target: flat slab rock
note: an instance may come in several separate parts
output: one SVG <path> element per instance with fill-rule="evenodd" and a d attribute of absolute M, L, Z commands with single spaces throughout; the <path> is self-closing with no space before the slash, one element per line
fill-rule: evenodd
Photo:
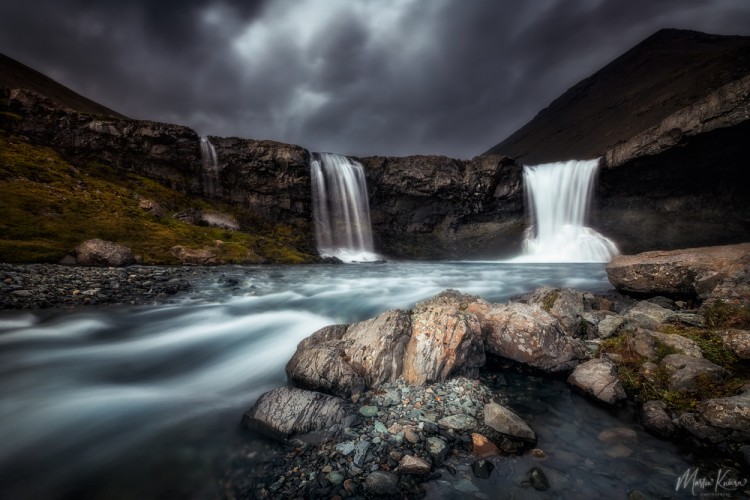
<path fill-rule="evenodd" d="M 729 373 L 723 368 L 703 358 L 699 358 L 678 354 L 671 354 L 662 358 L 661 365 L 669 375 L 669 386 L 671 389 L 685 392 L 693 392 L 697 391 L 697 386 L 702 380 L 706 380 L 717 383 L 722 381 L 728 377 Z"/>
<path fill-rule="evenodd" d="M 568 378 L 567 382 L 585 394 L 605 403 L 610 404 L 614 404 L 626 398 L 626 394 L 617 374 L 617 367 L 613 362 L 607 359 L 597 358 L 586 362 L 577 366 L 573 372 Z"/>
<path fill-rule="evenodd" d="M 351 423 L 355 418 L 345 402 L 339 398 L 301 389 L 286 387 L 279 387 L 260 396 L 256 403 L 243 415 L 242 422 L 243 426 L 260 432 L 275 438 L 287 439 L 296 434 L 305 434 L 316 432 L 329 435 L 333 435 Z"/>
<path fill-rule="evenodd" d="M 536 436 L 534 431 L 529 427 L 527 423 L 512 411 L 504 406 L 492 402 L 484 405 L 484 424 L 498 432 L 530 442 L 536 442 Z"/>

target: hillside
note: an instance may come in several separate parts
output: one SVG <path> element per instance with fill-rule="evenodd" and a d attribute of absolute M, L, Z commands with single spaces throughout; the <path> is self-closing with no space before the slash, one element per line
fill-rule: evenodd
<path fill-rule="evenodd" d="M 712 35 L 685 30 L 665 29 L 654 34 L 591 76 L 583 80 L 564 93 L 522 128 L 483 154 L 507 155 L 524 164 L 534 164 L 572 159 L 587 159 L 605 155 L 608 149 L 658 124 L 670 115 L 693 104 L 725 85 L 750 74 L 750 37 Z"/>
<path fill-rule="evenodd" d="M 35 70 L 5 55 L 0 52 L 0 87 L 11 88 L 22 88 L 34 91 L 49 98 L 62 107 L 66 107 L 83 113 L 121 118 L 127 117 L 87 98 L 62 85 L 54 80 Z"/>

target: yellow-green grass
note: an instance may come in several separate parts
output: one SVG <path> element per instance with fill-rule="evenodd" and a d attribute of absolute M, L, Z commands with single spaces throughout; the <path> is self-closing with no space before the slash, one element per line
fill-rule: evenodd
<path fill-rule="evenodd" d="M 218 210 L 232 215 L 244 223 L 255 220 L 254 216 L 241 209 L 191 198 L 145 177 L 113 169 L 102 164 L 89 164 L 77 170 L 51 149 L 30 144 L 25 139 L 0 134 L 0 262 L 18 263 L 57 262 L 79 244 L 87 239 L 96 238 L 113 241 L 127 246 L 147 264 L 179 264 L 178 259 L 170 253 L 170 248 L 178 244 L 190 248 L 213 248 L 221 263 L 300 263 L 313 261 L 314 257 L 304 251 L 303 232 L 287 226 L 268 223 L 242 227 L 243 231 L 230 231 L 218 228 L 192 225 L 170 217 L 173 213 L 189 208 Z M 138 207 L 140 199 L 150 199 L 160 204 L 168 213 L 160 218 Z"/>

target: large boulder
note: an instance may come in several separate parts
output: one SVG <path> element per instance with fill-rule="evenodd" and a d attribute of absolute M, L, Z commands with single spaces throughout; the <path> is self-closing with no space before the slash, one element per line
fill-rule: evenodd
<path fill-rule="evenodd" d="M 480 319 L 485 336 L 485 347 L 487 352 L 506 358 L 549 373 L 570 371 L 582 360 L 587 359 L 585 346 L 581 340 L 569 337 L 563 331 L 558 320 L 538 306 L 519 303 L 511 303 L 503 305 L 492 305 Z"/>
<path fill-rule="evenodd" d="M 718 428 L 738 433 L 741 437 L 743 441 L 750 441 L 750 391 L 745 391 L 744 393 L 736 396 L 705 400 L 699 403 L 697 409 L 699 415 L 709 424 Z"/>
<path fill-rule="evenodd" d="M 677 318 L 677 313 L 653 303 L 646 301 L 639 301 L 623 315 L 625 319 L 647 329 L 655 329 L 664 324 L 673 321 Z"/>
<path fill-rule="evenodd" d="M 530 442 L 536 442 L 536 436 L 533 430 L 519 416 L 509 409 L 492 401 L 484 406 L 484 424 L 489 427 L 502 434 L 521 439 Z"/>
<path fill-rule="evenodd" d="M 664 357 L 661 363 L 661 367 L 666 371 L 669 376 L 669 388 L 675 390 L 685 392 L 697 392 L 700 384 L 705 382 L 712 383 L 719 383 L 728 377 L 729 373 L 723 368 L 703 358 L 699 358 L 678 354 L 671 354 Z"/>
<path fill-rule="evenodd" d="M 750 305 L 750 243 L 743 244 L 669 251 L 654 251 L 631 255 L 615 256 L 606 268 L 609 280 L 620 292 L 644 296 L 663 295 L 674 298 L 694 297 L 702 300 L 711 299 L 727 300 L 739 304 Z"/>
<path fill-rule="evenodd" d="M 330 436 L 340 431 L 354 421 L 354 417 L 344 401 L 338 398 L 311 391 L 287 387 L 280 387 L 263 394 L 251 408 L 243 415 L 242 422 L 243 426 L 260 432 L 275 438 L 287 439 L 298 434 L 320 433 Z"/>
<path fill-rule="evenodd" d="M 626 398 L 627 396 L 618 376 L 616 366 L 611 360 L 599 358 L 588 361 L 577 366 L 567 380 L 569 384 L 578 389 L 585 394 L 605 403 L 610 404 L 614 404 Z"/>
<path fill-rule="evenodd" d="M 734 352 L 736 356 L 744 360 L 750 359 L 750 330 L 730 329 L 720 332 L 723 345 Z"/>
<path fill-rule="evenodd" d="M 565 333 L 571 336 L 581 336 L 585 335 L 585 322 L 583 318 L 585 306 L 583 293 L 576 290 L 565 288 L 561 289 L 548 287 L 542 287 L 531 293 L 525 300 L 526 303 L 536 305 L 542 308 L 559 321 L 562 328 Z"/>
<path fill-rule="evenodd" d="M 92 239 L 84 242 L 74 249 L 71 253 L 75 260 L 75 264 L 87 266 L 103 266 L 118 267 L 132 265 L 137 262 L 130 249 L 121 245 L 112 242 L 99 239 Z"/>

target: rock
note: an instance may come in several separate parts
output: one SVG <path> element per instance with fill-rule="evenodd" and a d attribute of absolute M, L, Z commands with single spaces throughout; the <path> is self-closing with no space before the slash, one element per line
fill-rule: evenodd
<path fill-rule="evenodd" d="M 287 439 L 296 434 L 304 434 L 314 432 L 321 432 L 327 435 L 333 435 L 341 430 L 354 420 L 344 400 L 319 393 L 288 387 L 279 387 L 260 396 L 256 403 L 243 415 L 242 424 L 246 427 L 277 438 Z"/>
<path fill-rule="evenodd" d="M 354 452 L 355 448 L 355 441 L 346 441 L 337 444 L 335 448 L 338 452 L 344 456 L 347 456 Z"/>
<path fill-rule="evenodd" d="M 672 420 L 666 412 L 666 405 L 661 401 L 653 400 L 644 403 L 640 413 L 641 422 L 646 429 L 664 438 L 668 438 L 674 435 L 675 431 L 675 427 Z"/>
<path fill-rule="evenodd" d="M 364 461 L 371 444 L 368 440 L 364 440 L 356 443 L 354 449 L 354 456 L 352 460 L 353 464 L 358 467 L 362 465 Z"/>
<path fill-rule="evenodd" d="M 582 340 L 570 338 L 562 332 L 558 320 L 537 306 L 515 303 L 510 303 L 506 305 L 492 305 L 480 320 L 485 337 L 485 349 L 490 353 L 519 362 L 531 367 L 550 373 L 572 370 L 581 360 L 586 359 L 586 350 Z"/>
<path fill-rule="evenodd" d="M 363 416 L 369 418 L 376 417 L 378 414 L 378 408 L 375 406 L 363 406 L 359 408 L 359 413 Z"/>
<path fill-rule="evenodd" d="M 670 310 L 653 303 L 646 301 L 640 301 L 623 315 L 625 319 L 647 329 L 656 329 L 661 325 L 677 318 L 677 314 Z"/>
<path fill-rule="evenodd" d="M 654 336 L 650 335 L 648 331 L 642 329 L 638 329 L 631 334 L 629 334 L 626 340 L 628 346 L 633 352 L 639 356 L 644 357 L 651 361 L 657 361 L 659 358 L 659 351 L 657 342 Z"/>
<path fill-rule="evenodd" d="M 538 467 L 532 467 L 527 474 L 527 480 L 535 490 L 540 491 L 546 491 L 550 489 L 550 484 L 545 473 Z"/>
<path fill-rule="evenodd" d="M 482 459 L 483 460 L 477 460 L 472 463 L 472 470 L 476 478 L 486 479 L 489 478 L 491 474 L 494 469 L 494 465 L 490 462 Z"/>
<path fill-rule="evenodd" d="M 701 350 L 696 342 L 688 338 L 675 334 L 666 334 L 658 332 L 648 331 L 647 334 L 668 347 L 675 350 L 679 354 L 696 357 L 703 357 Z"/>
<path fill-rule="evenodd" d="M 365 480 L 365 488 L 367 492 L 373 495 L 393 495 L 397 494 L 399 490 L 398 483 L 398 476 L 392 473 L 383 471 L 376 471 L 369 474 Z"/>
<path fill-rule="evenodd" d="M 750 392 L 747 391 L 737 396 L 711 399 L 702 401 L 697 405 L 697 413 L 709 424 L 717 428 L 738 433 L 744 441 L 750 441 Z"/>
<path fill-rule="evenodd" d="M 625 427 L 613 427 L 602 430 L 597 436 L 597 439 L 603 443 L 614 444 L 618 444 L 623 441 L 635 440 L 637 437 L 637 433 L 633 429 Z"/>
<path fill-rule="evenodd" d="M 442 461 L 445 457 L 448 451 L 447 445 L 445 441 L 438 437 L 432 436 L 427 438 L 425 448 L 432 458 L 437 462 Z"/>
<path fill-rule="evenodd" d="M 421 458 L 410 455 L 405 455 L 398 464 L 398 472 L 403 474 L 424 475 L 429 474 L 432 465 Z"/>
<path fill-rule="evenodd" d="M 656 361 L 665 354 L 660 343 L 677 353 L 695 357 L 702 357 L 702 353 L 696 342 L 680 335 L 674 334 L 666 334 L 639 328 L 628 337 L 627 341 L 628 345 L 633 352 L 652 361 Z"/>
<path fill-rule="evenodd" d="M 34 295 L 32 291 L 30 290 L 20 289 L 22 290 L 15 290 L 9 293 L 13 296 L 16 297 L 25 298 L 29 298 L 33 296 Z"/>
<path fill-rule="evenodd" d="M 569 384 L 579 389 L 585 394 L 589 395 L 607 404 L 614 404 L 626 398 L 627 396 L 617 374 L 617 367 L 613 362 L 606 359 L 599 358 L 591 360 L 577 366 L 567 380 Z"/>
<path fill-rule="evenodd" d="M 568 336 L 579 337 L 586 335 L 582 328 L 582 317 L 584 313 L 584 294 L 576 290 L 565 288 L 561 289 L 548 287 L 543 287 L 532 292 L 526 301 L 543 309 L 558 320 L 563 330 Z"/>
<path fill-rule="evenodd" d="M 421 385 L 426 382 L 444 380 L 451 374 L 461 370 L 468 370 L 480 368 L 486 363 L 480 325 L 475 315 L 458 310 L 454 307 L 440 306 L 415 308 L 411 316 L 411 334 L 406 349 L 403 364 L 403 377 L 409 383 Z"/>
<path fill-rule="evenodd" d="M 152 200 L 146 199 L 142 199 L 139 203 L 139 208 L 153 215 L 154 217 L 159 218 L 164 217 L 165 213 L 164 209 L 156 202 Z"/>
<path fill-rule="evenodd" d="M 111 242 L 98 239 L 92 239 L 86 241 L 74 249 L 71 253 L 75 258 L 77 264 L 85 266 L 100 266 L 117 267 L 133 265 L 136 261 L 130 249 L 121 245 Z"/>
<path fill-rule="evenodd" d="M 652 383 L 656 381 L 657 373 L 659 366 L 655 363 L 648 361 L 641 365 L 638 372 L 640 376 L 642 376 L 647 380 Z"/>
<path fill-rule="evenodd" d="M 344 477 L 340 472 L 336 471 L 331 471 L 333 472 L 328 473 L 326 477 L 326 479 L 330 482 L 335 485 L 339 485 L 340 484 L 344 481 Z"/>
<path fill-rule="evenodd" d="M 500 453 L 496 445 L 487 439 L 484 435 L 477 433 L 472 433 L 471 436 L 473 448 L 473 453 L 478 456 L 485 458 L 499 455 Z"/>
<path fill-rule="evenodd" d="M 750 243 L 669 251 L 656 251 L 627 256 L 623 255 L 614 257 L 606 269 L 610 282 L 621 292 L 642 295 L 664 295 L 674 298 L 689 296 L 705 300 L 710 298 L 732 300 L 746 305 L 750 304 L 750 291 L 733 283 L 734 292 L 725 290 L 721 285 L 734 277 L 742 275 L 742 271 L 747 269 L 750 259 Z M 749 279 L 745 274 L 744 280 Z"/>
<path fill-rule="evenodd" d="M 539 448 L 535 448 L 530 451 L 531 456 L 534 458 L 539 460 L 547 458 L 547 454 L 541 449 Z"/>
<path fill-rule="evenodd" d="M 209 226 L 214 227 L 231 230 L 239 230 L 240 226 L 235 217 L 229 214 L 212 210 L 205 211 L 201 211 L 200 218 L 201 222 Z"/>
<path fill-rule="evenodd" d="M 179 245 L 170 248 L 170 253 L 177 258 L 178 258 L 183 265 L 216 265 L 218 262 L 216 253 L 213 249 L 205 248 L 196 249 L 194 248 L 189 248 Z"/>
<path fill-rule="evenodd" d="M 616 315 L 609 315 L 602 319 L 598 324 L 598 333 L 599 337 L 605 339 L 613 336 L 617 334 L 622 326 L 625 324 L 625 320 L 622 316 Z"/>
<path fill-rule="evenodd" d="M 451 415 L 438 420 L 438 425 L 456 431 L 464 431 L 474 429 L 477 423 L 474 418 L 464 414 L 454 414 L 456 415 Z"/>
<path fill-rule="evenodd" d="M 741 359 L 747 360 L 750 359 L 750 331 L 746 330 L 730 329 L 720 333 L 724 347 L 732 351 Z"/>
<path fill-rule="evenodd" d="M 532 442 L 536 442 L 536 436 L 533 430 L 523 420 L 510 410 L 496 403 L 492 402 L 484 405 L 484 424 L 500 433 L 527 441 Z"/>
<path fill-rule="evenodd" d="M 661 366 L 669 375 L 669 388 L 685 392 L 696 392 L 698 389 L 697 385 L 704 380 L 714 383 L 718 383 L 727 378 L 729 374 L 726 370 L 715 364 L 705 359 L 678 354 L 672 354 L 665 357 L 661 362 Z"/>
<path fill-rule="evenodd" d="M 419 436 L 412 430 L 408 428 L 404 430 L 404 438 L 409 442 L 413 444 L 417 444 L 420 440 Z"/>

